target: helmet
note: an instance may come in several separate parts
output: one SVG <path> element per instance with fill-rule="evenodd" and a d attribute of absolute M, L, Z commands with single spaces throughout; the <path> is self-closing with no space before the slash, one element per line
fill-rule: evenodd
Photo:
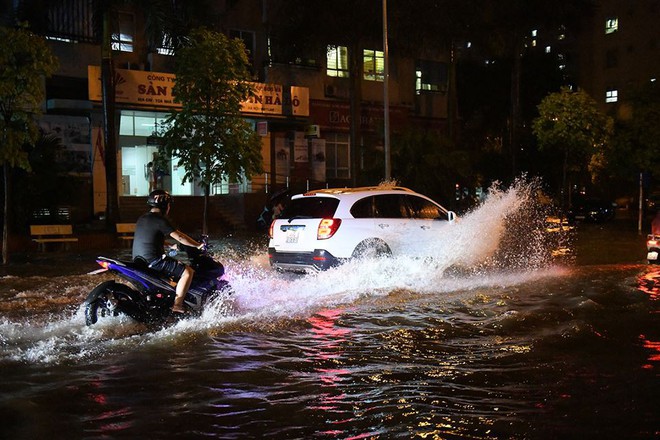
<path fill-rule="evenodd" d="M 161 189 L 158 189 L 153 191 L 148 195 L 147 204 L 152 207 L 158 208 L 162 211 L 166 210 L 168 206 L 172 202 L 172 198 L 170 194 L 166 191 Z"/>

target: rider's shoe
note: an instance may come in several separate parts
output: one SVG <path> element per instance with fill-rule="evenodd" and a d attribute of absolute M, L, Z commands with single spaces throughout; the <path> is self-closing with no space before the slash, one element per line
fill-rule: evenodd
<path fill-rule="evenodd" d="M 181 306 L 174 305 L 172 308 L 172 312 L 176 314 L 185 314 L 186 312 L 186 310 Z"/>

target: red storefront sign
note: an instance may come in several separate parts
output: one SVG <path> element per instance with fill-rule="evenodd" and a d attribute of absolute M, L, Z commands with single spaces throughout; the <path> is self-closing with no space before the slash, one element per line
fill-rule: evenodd
<path fill-rule="evenodd" d="M 310 100 L 310 118 L 312 124 L 319 125 L 322 130 L 335 131 L 349 131 L 351 120 L 350 104 L 347 102 L 319 100 Z M 366 105 L 362 104 L 360 114 L 360 130 L 365 131 L 374 131 L 381 130 L 384 124 L 384 110 L 382 105 Z M 390 124 L 393 129 L 402 127 L 408 120 L 410 109 L 406 107 L 396 106 L 390 106 Z"/>

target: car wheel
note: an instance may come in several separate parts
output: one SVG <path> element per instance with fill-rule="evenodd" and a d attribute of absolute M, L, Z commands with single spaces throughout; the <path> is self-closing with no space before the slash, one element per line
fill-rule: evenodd
<path fill-rule="evenodd" d="M 373 238 L 364 240 L 358 244 L 352 254 L 352 258 L 375 258 L 385 256 L 391 256 L 391 251 L 388 245 L 383 241 L 379 239 Z"/>

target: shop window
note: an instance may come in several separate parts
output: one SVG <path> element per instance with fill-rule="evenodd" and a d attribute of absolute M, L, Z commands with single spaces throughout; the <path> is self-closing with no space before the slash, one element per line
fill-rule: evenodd
<path fill-rule="evenodd" d="M 168 115 L 166 113 L 131 111 L 122 111 L 120 119 L 120 135 L 127 136 L 139 136 L 148 137 L 163 129 L 165 125 L 165 121 Z"/>
<path fill-rule="evenodd" d="M 351 177 L 350 170 L 350 141 L 348 133 L 328 133 L 326 137 L 326 178 L 343 178 L 347 179 Z"/>
<path fill-rule="evenodd" d="M 364 79 L 374 81 L 384 81 L 384 52 L 375 50 L 363 49 L 363 55 Z"/>
<path fill-rule="evenodd" d="M 348 49 L 344 46 L 339 46 L 329 45 L 327 48 L 327 59 L 326 57 L 327 66 L 326 71 L 328 76 L 337 77 L 349 77 L 348 54 Z"/>

